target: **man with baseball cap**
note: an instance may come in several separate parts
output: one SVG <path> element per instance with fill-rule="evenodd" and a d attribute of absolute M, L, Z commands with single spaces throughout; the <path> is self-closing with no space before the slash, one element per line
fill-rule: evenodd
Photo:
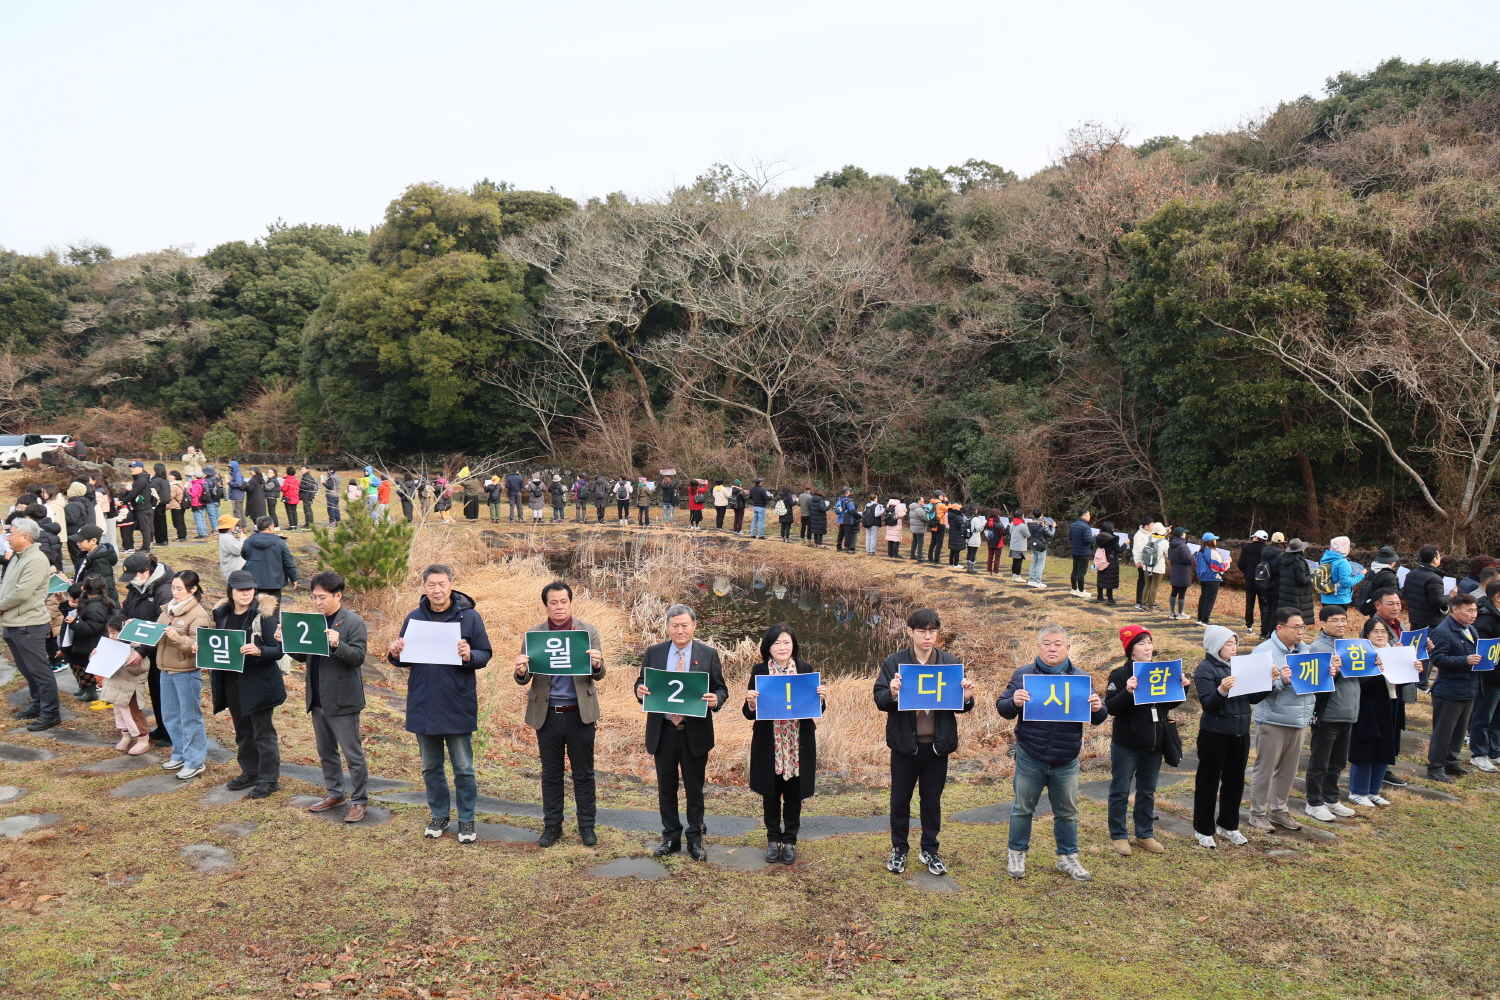
<path fill-rule="evenodd" d="M 1255 614 L 1258 602 L 1258 586 L 1255 579 L 1255 571 L 1269 536 L 1265 530 L 1259 529 L 1252 534 L 1251 539 L 1244 544 L 1236 564 L 1243 575 L 1245 591 L 1245 631 L 1247 635 L 1255 635 Z"/>

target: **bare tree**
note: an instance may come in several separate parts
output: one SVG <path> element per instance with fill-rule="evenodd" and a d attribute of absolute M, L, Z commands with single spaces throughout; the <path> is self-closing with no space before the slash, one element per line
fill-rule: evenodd
<path fill-rule="evenodd" d="M 38 369 L 32 360 L 16 356 L 9 345 L 0 350 L 0 426 L 11 427 L 29 417 L 36 409 L 40 396 L 40 387 L 26 380 Z"/>

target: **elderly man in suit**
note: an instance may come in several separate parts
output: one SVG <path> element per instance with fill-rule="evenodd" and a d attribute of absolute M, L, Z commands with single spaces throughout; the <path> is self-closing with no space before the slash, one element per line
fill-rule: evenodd
<path fill-rule="evenodd" d="M 596 787 L 594 773 L 595 724 L 601 715 L 596 684 L 606 675 L 597 627 L 574 617 L 571 586 L 561 580 L 544 586 L 541 597 L 547 614 L 546 620 L 526 631 L 535 632 L 582 630 L 588 633 L 592 673 L 587 676 L 567 675 L 540 675 L 531 673 L 524 638 L 513 669 L 516 683 L 529 686 L 525 723 L 536 731 L 542 770 L 541 779 L 545 827 L 537 843 L 544 848 L 552 846 L 561 837 L 565 796 L 564 781 L 564 753 L 572 769 L 580 839 L 585 846 L 596 846 Z"/>
<path fill-rule="evenodd" d="M 711 711 L 701 718 L 663 713 L 649 713 L 646 728 L 646 748 L 655 758 L 660 813 L 663 825 L 663 840 L 653 851 L 653 856 L 661 856 L 681 850 L 683 831 L 677 800 L 679 769 L 687 803 L 687 842 L 690 858 L 706 861 L 707 853 L 702 844 L 704 828 L 704 785 L 708 752 L 715 746 L 712 713 L 720 710 L 728 698 L 717 649 L 693 640 L 697 617 L 692 608 L 679 604 L 667 609 L 668 641 L 647 648 L 635 689 L 637 700 L 643 702 L 650 692 L 645 683 L 646 669 L 705 672 L 709 675 L 708 692 L 702 697 Z"/>

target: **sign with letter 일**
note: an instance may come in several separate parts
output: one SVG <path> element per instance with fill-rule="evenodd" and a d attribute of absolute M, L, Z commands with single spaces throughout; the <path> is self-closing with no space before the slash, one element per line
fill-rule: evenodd
<path fill-rule="evenodd" d="M 165 623 L 132 619 L 124 624 L 118 636 L 119 640 L 154 647 L 160 642 L 168 627 Z"/>
<path fill-rule="evenodd" d="M 1351 677 L 1364 677 L 1373 676 L 1381 673 L 1374 645 L 1367 640 L 1361 639 L 1341 639 L 1336 641 L 1336 653 L 1341 661 L 1341 675 Z"/>
<path fill-rule="evenodd" d="M 704 671 L 671 671 L 646 668 L 644 682 L 650 693 L 644 698 L 643 709 L 649 713 L 677 714 L 686 716 L 703 717 L 708 714 L 708 704 L 703 699 L 708 692 L 709 674 Z"/>
<path fill-rule="evenodd" d="M 1063 675 L 1027 674 L 1022 677 L 1024 688 L 1031 697 L 1022 707 L 1023 721 L 1044 722 L 1089 722 L 1091 717 L 1089 701 L 1092 691 L 1091 679 L 1085 675 Z"/>
<path fill-rule="evenodd" d="M 785 720 L 818 719 L 822 716 L 821 701 L 816 690 L 820 683 L 820 673 L 773 675 L 756 675 L 755 680 L 757 693 L 756 720 Z"/>
<path fill-rule="evenodd" d="M 1300 695 L 1321 692 L 1330 692 L 1334 690 L 1334 680 L 1331 674 L 1331 661 L 1333 653 L 1288 654 L 1285 665 L 1291 670 L 1291 684 L 1294 692 Z"/>
<path fill-rule="evenodd" d="M 1139 705 L 1166 702 L 1180 702 L 1186 700 L 1182 679 L 1182 660 L 1171 661 L 1135 662 L 1134 673 L 1137 684 L 1134 694 L 1134 702 Z"/>
<path fill-rule="evenodd" d="M 327 635 L 327 617 L 319 613 L 281 612 L 282 643 L 284 652 L 308 655 L 329 656 L 330 650 Z"/>
<path fill-rule="evenodd" d="M 543 675 L 591 675 L 592 668 L 589 652 L 590 639 L 587 630 L 529 632 L 525 633 L 526 650 L 530 672 Z"/>
<path fill-rule="evenodd" d="M 239 630 L 227 630 L 205 629 L 200 627 L 196 633 L 198 648 L 196 662 L 197 668 L 235 672 L 243 672 L 244 658 L 241 648 L 246 642 L 246 632 Z"/>
<path fill-rule="evenodd" d="M 1474 671 L 1488 671 L 1495 670 L 1500 664 L 1500 639 L 1486 639 L 1480 638 L 1477 643 L 1477 652 L 1480 657 L 1480 663 L 1473 668 Z"/>
<path fill-rule="evenodd" d="M 898 694 L 898 711 L 924 710 L 928 711 L 943 710 L 962 711 L 965 699 L 962 684 L 965 669 L 962 664 L 900 664 L 898 669 L 902 685 Z"/>

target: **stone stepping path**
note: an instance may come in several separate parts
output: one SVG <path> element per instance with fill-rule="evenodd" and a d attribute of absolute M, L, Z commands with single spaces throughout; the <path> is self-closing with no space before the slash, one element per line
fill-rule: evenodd
<path fill-rule="evenodd" d="M 58 726 L 44 731 L 33 733 L 22 727 L 10 731 L 11 735 L 40 737 L 72 745 L 95 747 L 113 746 L 109 742 L 87 731 L 72 729 Z"/>
<path fill-rule="evenodd" d="M 249 821 L 216 824 L 212 829 L 216 832 L 240 838 L 248 837 L 258 827 L 257 823 Z"/>
<path fill-rule="evenodd" d="M 33 830 L 52 825 L 63 819 L 59 814 L 51 813 L 42 814 L 24 814 L 10 817 L 0 821 L 0 835 L 8 839 L 16 839 Z"/>
<path fill-rule="evenodd" d="M 476 821 L 475 830 L 478 842 L 534 843 L 539 835 L 536 831 L 500 824 Z M 457 823 L 454 819 L 442 839 L 456 840 L 457 832 Z"/>
<path fill-rule="evenodd" d="M 238 867 L 235 855 L 225 848 L 210 844 L 187 844 L 178 851 L 180 855 L 190 860 L 195 870 L 202 873 L 213 874 L 232 871 Z"/>
<path fill-rule="evenodd" d="M 4 785 L 0 787 L 0 804 L 4 804 L 16 801 L 24 797 L 29 793 L 29 789 L 24 787 L 9 785 Z"/>
<path fill-rule="evenodd" d="M 324 780 L 322 770 L 319 766 L 281 763 L 281 773 L 283 777 L 292 777 L 323 788 Z M 382 792 L 410 788 L 413 783 L 408 781 L 370 776 L 367 781 L 367 790 L 377 792 Z M 344 785 L 345 789 L 351 788 L 354 782 L 347 772 L 343 772 Z"/>
<path fill-rule="evenodd" d="M 26 687 L 7 693 L 7 700 L 15 708 L 25 707 L 30 701 L 30 694 Z M 77 718 L 76 714 L 67 706 L 66 702 L 72 700 L 68 697 L 68 693 L 60 690 L 59 694 L 60 700 L 60 717 L 63 722 L 73 721 Z"/>
<path fill-rule="evenodd" d="M 174 792 L 196 785 L 196 779 L 181 780 L 176 777 L 175 772 L 166 772 L 138 778 L 112 789 L 109 794 L 116 798 L 137 798 Z"/>
<path fill-rule="evenodd" d="M 25 763 L 45 761 L 56 758 L 56 754 L 49 750 L 0 742 L 0 761 L 11 763 Z"/>
<path fill-rule="evenodd" d="M 608 879 L 635 878 L 642 881 L 650 881 L 663 879 L 671 877 L 671 871 L 657 861 L 646 858 L 621 858 L 611 862 L 591 866 L 584 869 L 585 873 L 595 878 Z"/>
<path fill-rule="evenodd" d="M 158 765 L 165 759 L 159 755 L 147 753 L 135 756 L 124 755 L 86 763 L 68 770 L 74 772 L 111 774 L 126 773 Z"/>
<path fill-rule="evenodd" d="M 226 783 L 215 786 L 199 798 L 199 804 L 207 807 L 227 805 L 244 799 L 251 789 L 229 790 Z"/>
<path fill-rule="evenodd" d="M 907 872 L 904 877 L 907 884 L 927 892 L 948 894 L 961 892 L 961 885 L 949 875 L 934 876 L 923 867 L 912 857 L 908 862 L 919 866 Z"/>
<path fill-rule="evenodd" d="M 308 813 L 310 816 L 346 826 L 372 826 L 384 824 L 395 817 L 391 811 L 375 806 L 369 806 L 364 817 L 358 823 L 350 824 L 343 821 L 350 805 L 345 804 L 315 813 Z M 306 812 L 308 807 L 321 801 L 322 796 L 296 796 L 290 799 L 291 804 Z"/>
<path fill-rule="evenodd" d="M 999 825 L 1009 825 L 1013 801 L 1006 801 L 992 805 L 981 807 L 952 814 L 949 818 L 954 821 L 965 823 Z M 1050 815 L 1052 811 L 1049 795 L 1043 791 L 1033 812 L 1034 819 Z"/>

